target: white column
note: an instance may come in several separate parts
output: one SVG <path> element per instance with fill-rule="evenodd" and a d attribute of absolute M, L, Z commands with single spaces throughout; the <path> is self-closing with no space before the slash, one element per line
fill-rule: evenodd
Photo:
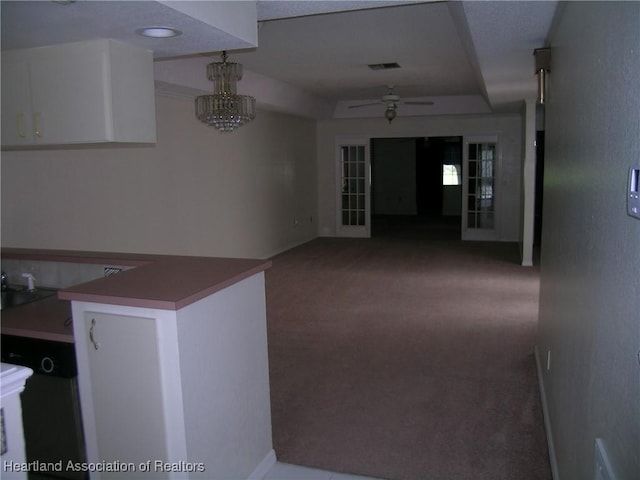
<path fill-rule="evenodd" d="M 34 373 L 30 368 L 10 364 L 2 363 L 0 377 L 2 424 L 2 448 L 0 476 L 4 479 L 21 480 L 27 479 L 26 466 L 26 460 L 20 394 L 24 389 L 26 380 Z"/>

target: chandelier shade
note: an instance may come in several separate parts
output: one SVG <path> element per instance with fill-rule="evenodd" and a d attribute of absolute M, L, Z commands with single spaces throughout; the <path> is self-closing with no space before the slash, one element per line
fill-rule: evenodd
<path fill-rule="evenodd" d="M 207 65 L 207 73 L 208 79 L 214 82 L 214 94 L 198 96 L 195 100 L 196 117 L 201 121 L 223 132 L 229 132 L 249 122 L 255 118 L 255 98 L 247 95 L 237 95 L 236 82 L 242 78 L 242 65 L 234 62 L 227 62 L 227 53 L 222 52 L 222 62 L 214 62 Z"/>

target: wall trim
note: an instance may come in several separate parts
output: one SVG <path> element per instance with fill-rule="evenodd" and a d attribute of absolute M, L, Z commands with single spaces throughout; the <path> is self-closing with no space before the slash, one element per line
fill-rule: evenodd
<path fill-rule="evenodd" d="M 249 476 L 246 480 L 263 480 L 267 474 L 276 463 L 276 456 L 275 452 L 272 448 Z"/>
<path fill-rule="evenodd" d="M 268 260 L 312 241 L 320 237 L 316 234 L 313 236 L 306 239 L 293 241 L 288 243 L 283 246 L 276 249 L 272 249 L 269 254 L 262 255 L 257 259 L 264 260 Z"/>
<path fill-rule="evenodd" d="M 536 344 L 534 350 L 539 387 L 546 435 L 549 454 L 549 459 L 553 480 L 560 480 L 557 463 L 550 418 L 546 398 L 546 393 L 544 385 L 543 372 L 540 360 L 538 347 Z"/>

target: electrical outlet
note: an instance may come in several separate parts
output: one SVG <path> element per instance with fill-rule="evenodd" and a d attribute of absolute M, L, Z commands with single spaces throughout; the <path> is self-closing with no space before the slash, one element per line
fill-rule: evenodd
<path fill-rule="evenodd" d="M 104 270 L 104 276 L 106 277 L 111 275 L 116 274 L 122 271 L 122 268 L 116 267 L 105 267 Z"/>

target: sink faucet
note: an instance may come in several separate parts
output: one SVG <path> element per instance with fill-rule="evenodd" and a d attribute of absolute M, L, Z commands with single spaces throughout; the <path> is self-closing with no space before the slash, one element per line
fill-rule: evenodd
<path fill-rule="evenodd" d="M 2 270 L 0 280 L 1 290 L 7 290 L 8 288 L 8 279 L 7 274 L 3 271 Z"/>
<path fill-rule="evenodd" d="M 34 282 L 35 278 L 31 273 L 24 273 L 23 272 L 22 277 L 26 278 L 28 282 L 28 285 L 27 290 L 30 292 L 36 291 Z"/>

